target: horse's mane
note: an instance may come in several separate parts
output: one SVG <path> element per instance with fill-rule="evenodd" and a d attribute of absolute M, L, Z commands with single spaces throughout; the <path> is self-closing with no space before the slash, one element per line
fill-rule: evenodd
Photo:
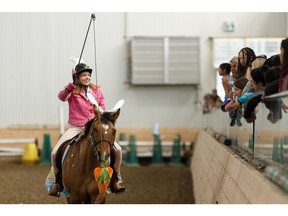
<path fill-rule="evenodd" d="M 101 115 L 100 120 L 101 122 L 105 124 L 109 122 L 110 122 L 114 125 L 116 123 L 116 119 L 113 114 L 109 112 L 105 112 Z M 93 122 L 96 119 L 94 118 L 90 120 L 86 123 L 86 124 L 82 134 L 80 138 L 80 140 L 83 140 L 88 134 Z"/>

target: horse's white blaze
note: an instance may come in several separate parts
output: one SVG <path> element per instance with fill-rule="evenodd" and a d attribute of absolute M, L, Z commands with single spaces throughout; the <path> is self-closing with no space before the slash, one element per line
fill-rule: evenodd
<path fill-rule="evenodd" d="M 102 124 L 103 129 L 105 130 L 104 133 L 107 134 L 108 133 L 109 125 L 105 124 Z"/>
<path fill-rule="evenodd" d="M 105 160 L 106 158 L 106 156 L 107 152 L 105 150 L 102 156 L 101 160 Z"/>

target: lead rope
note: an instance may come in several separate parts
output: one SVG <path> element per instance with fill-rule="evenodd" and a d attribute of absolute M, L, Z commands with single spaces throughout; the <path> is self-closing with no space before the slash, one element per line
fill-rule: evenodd
<path fill-rule="evenodd" d="M 81 52 L 79 59 L 78 65 L 80 63 L 84 49 L 86 42 L 87 38 L 90 28 L 92 20 L 93 19 L 95 18 L 95 14 L 92 14 L 90 19 L 88 27 L 84 41 Z"/>
<path fill-rule="evenodd" d="M 88 27 L 85 37 L 81 52 L 79 59 L 78 65 L 81 61 L 82 55 L 84 50 L 87 39 L 91 25 L 92 19 L 93 21 L 93 27 L 94 43 L 94 57 L 95 73 L 96 81 L 96 85 L 98 88 L 97 73 L 96 56 L 96 38 L 95 27 L 95 23 L 96 17 L 94 13 L 92 13 L 91 16 Z M 98 91 L 96 91 L 96 96 L 98 99 Z M 85 92 L 87 96 L 87 89 L 85 89 Z M 100 112 L 100 109 L 98 105 L 98 109 Z"/>
<path fill-rule="evenodd" d="M 95 14 L 92 14 L 91 16 L 91 20 L 93 20 L 93 34 L 94 50 L 94 65 L 96 84 L 95 82 L 97 89 L 98 87 L 98 80 L 97 65 L 96 47 L 96 33 L 95 22 L 96 18 Z M 98 98 L 98 89 L 96 92 L 96 98 Z M 98 107 L 98 111 L 100 111 L 99 105 Z"/>
<path fill-rule="evenodd" d="M 95 22 L 96 18 L 95 14 L 92 14 L 91 16 L 91 20 L 93 20 L 93 34 L 94 50 L 94 64 L 95 72 L 96 86 L 97 90 L 96 91 L 96 98 L 100 98 L 98 96 L 98 78 L 97 63 L 96 46 L 96 33 Z M 101 133 L 100 133 L 101 135 L 100 140 L 103 141 L 103 135 L 101 119 L 100 114 L 97 115 L 99 115 L 98 117 L 101 125 L 100 128 Z M 100 106 L 98 103 L 98 113 L 100 113 Z"/>
<path fill-rule="evenodd" d="M 97 63 L 96 48 L 96 34 L 95 21 L 96 19 L 95 14 L 92 14 L 91 17 L 93 16 L 93 31 L 94 47 L 94 61 L 95 73 L 96 85 L 98 89 L 98 79 L 97 67 Z M 96 92 L 96 96 L 98 99 L 98 90 Z"/>
<path fill-rule="evenodd" d="M 87 39 L 91 24 L 92 20 L 96 19 L 95 18 L 95 14 L 92 14 L 90 19 L 87 31 L 85 37 L 84 41 L 80 55 L 78 63 L 78 65 L 81 61 L 82 56 L 84 49 Z M 85 87 L 85 94 L 87 98 L 87 87 Z"/>

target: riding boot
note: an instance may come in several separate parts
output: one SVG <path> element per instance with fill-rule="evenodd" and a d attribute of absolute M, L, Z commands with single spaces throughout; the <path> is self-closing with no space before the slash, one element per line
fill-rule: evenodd
<path fill-rule="evenodd" d="M 60 197 L 60 187 L 56 182 L 55 185 L 48 193 L 48 195 L 58 197 Z"/>
<path fill-rule="evenodd" d="M 121 177 L 120 171 L 118 172 L 117 173 L 114 169 L 113 172 L 110 183 L 110 188 L 112 193 L 117 193 L 115 194 L 126 191 L 126 187 L 119 184 L 123 182 L 123 181 Z"/>
<path fill-rule="evenodd" d="M 62 175 L 61 171 L 58 171 L 58 173 L 54 175 L 57 177 L 55 177 L 56 179 L 54 184 L 55 184 L 53 188 L 48 192 L 48 195 L 58 197 L 60 197 L 60 192 L 63 191 Z"/>

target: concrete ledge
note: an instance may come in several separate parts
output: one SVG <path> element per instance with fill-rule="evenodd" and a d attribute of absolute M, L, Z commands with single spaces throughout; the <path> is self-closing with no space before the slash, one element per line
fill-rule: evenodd
<path fill-rule="evenodd" d="M 264 174 L 257 170 L 237 155 L 228 147 L 214 139 L 210 134 L 202 130 L 200 130 L 194 146 L 194 150 L 190 167 L 192 173 L 194 193 L 196 203 L 223 204 L 288 204 L 288 194 L 282 190 L 268 179 Z"/>

